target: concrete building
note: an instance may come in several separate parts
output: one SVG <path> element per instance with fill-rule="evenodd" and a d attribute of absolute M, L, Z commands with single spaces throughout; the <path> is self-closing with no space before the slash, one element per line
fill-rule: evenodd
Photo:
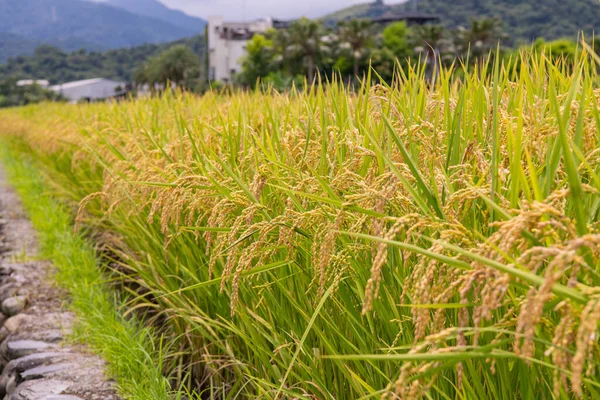
<path fill-rule="evenodd" d="M 77 81 L 51 86 L 50 90 L 54 91 L 61 94 L 72 102 L 91 101 L 95 101 L 107 99 L 119 96 L 124 94 L 126 83 L 100 78 L 92 79 Z"/>
<path fill-rule="evenodd" d="M 240 72 L 242 67 L 241 62 L 242 58 L 246 55 L 246 44 L 256 33 L 264 33 L 273 27 L 273 23 L 271 19 L 267 18 L 248 22 L 225 22 L 223 17 L 217 16 L 208 18 L 208 26 L 209 72 L 208 76 L 210 81 L 218 81 L 226 83 L 231 83 L 235 74 Z"/>

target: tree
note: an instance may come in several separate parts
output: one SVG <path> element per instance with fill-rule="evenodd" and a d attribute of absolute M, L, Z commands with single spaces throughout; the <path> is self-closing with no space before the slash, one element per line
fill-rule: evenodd
<path fill-rule="evenodd" d="M 32 56 L 11 58 L 4 64 L 0 63 L 0 80 L 9 79 L 47 79 L 53 84 L 100 77 L 115 80 L 129 82 L 133 81 L 133 73 L 147 63 L 150 58 L 157 56 L 168 48 L 178 44 L 184 44 L 190 47 L 197 55 L 204 54 L 205 44 L 204 36 L 195 36 L 171 43 L 155 44 L 146 44 L 139 46 L 108 51 L 103 53 L 78 50 L 68 54 L 61 50 L 46 45 L 42 46 Z M 0 53 L 4 52 L 0 42 Z"/>
<path fill-rule="evenodd" d="M 199 77 L 200 73 L 200 60 L 188 46 L 182 45 L 177 45 L 161 53 L 154 61 L 153 71 L 156 82 L 161 83 L 173 82 L 180 86 L 185 86 L 186 82 Z"/>
<path fill-rule="evenodd" d="M 387 81 L 391 81 L 394 76 L 394 71 L 399 67 L 405 67 L 408 63 L 408 59 L 413 53 L 408 40 L 410 31 L 408 29 L 405 22 L 397 22 L 386 27 L 382 33 L 376 49 L 372 52 L 371 59 L 371 63 L 373 67 L 382 78 Z"/>
<path fill-rule="evenodd" d="M 278 65 L 276 66 L 286 74 L 291 74 L 293 65 L 292 54 L 294 49 L 293 46 L 294 45 L 291 34 L 289 29 L 271 29 L 266 33 L 266 37 L 271 43 L 271 50 L 273 57 L 273 62 Z"/>
<path fill-rule="evenodd" d="M 292 42 L 291 50 L 303 56 L 306 62 L 307 72 L 307 77 L 310 84 L 314 81 L 315 67 L 316 61 L 323 51 L 323 38 L 324 34 L 322 25 L 320 22 L 303 18 L 294 22 L 290 27 L 290 34 Z"/>
<path fill-rule="evenodd" d="M 476 58 L 481 60 L 492 48 L 496 46 L 501 39 L 505 37 L 502 27 L 501 21 L 496 18 L 485 18 L 472 19 L 469 29 L 462 29 L 459 33 L 459 39 L 464 50 L 470 48 L 471 54 Z"/>
<path fill-rule="evenodd" d="M 447 48 L 450 43 L 449 42 L 446 37 L 447 31 L 443 25 L 423 25 L 415 28 L 414 31 L 415 44 L 418 46 L 422 46 L 427 53 L 434 53 L 437 51 L 441 51 L 442 48 Z"/>
<path fill-rule="evenodd" d="M 390 25 L 383 30 L 383 46 L 390 50 L 397 58 L 405 57 L 410 54 L 410 49 L 407 38 L 408 30 L 405 22 L 397 22 Z"/>
<path fill-rule="evenodd" d="M 373 45 L 373 35 L 372 22 L 365 19 L 353 19 L 339 24 L 339 35 L 342 43 L 347 45 L 352 52 L 353 66 L 353 75 L 356 79 L 359 74 L 359 64 L 361 59 Z"/>
<path fill-rule="evenodd" d="M 567 39 L 561 39 L 553 41 L 546 42 L 541 38 L 536 40 L 533 47 L 538 52 L 544 52 L 554 59 L 563 59 L 567 61 L 572 62 L 577 54 L 578 50 L 578 43 Z"/>
<path fill-rule="evenodd" d="M 152 58 L 142 67 L 136 70 L 134 74 L 134 79 L 136 83 L 161 84 L 165 84 L 172 82 L 182 87 L 190 88 L 195 81 L 199 80 L 200 76 L 201 62 L 194 52 L 187 45 L 176 45 L 166 50 L 158 56 Z"/>
<path fill-rule="evenodd" d="M 255 84 L 258 79 L 267 77 L 272 72 L 274 72 L 273 66 L 274 60 L 274 56 L 272 50 L 273 42 L 262 35 L 257 34 L 247 43 L 246 47 L 247 53 L 242 62 L 242 71 L 239 78 L 239 81 L 244 84 L 249 86 Z"/>
<path fill-rule="evenodd" d="M 447 36 L 447 31 L 443 25 L 421 25 L 423 26 L 416 27 L 413 34 L 417 51 L 425 53 L 425 61 L 427 68 L 427 75 L 431 79 L 439 73 L 440 67 L 438 64 L 444 56 L 453 53 L 454 50 L 452 42 Z M 452 54 L 451 58 L 453 59 L 454 55 Z"/>

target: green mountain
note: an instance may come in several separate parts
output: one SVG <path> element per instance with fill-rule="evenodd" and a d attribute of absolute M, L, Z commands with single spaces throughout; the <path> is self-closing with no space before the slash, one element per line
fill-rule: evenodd
<path fill-rule="evenodd" d="M 97 43 L 93 43 L 74 37 L 63 39 L 53 39 L 42 41 L 38 40 L 28 39 L 24 37 L 4 32 L 0 32 L 0 64 L 4 63 L 14 57 L 32 55 L 37 47 L 45 44 L 57 47 L 68 52 L 84 49 L 91 51 L 104 51 L 108 49 L 107 47 Z"/>
<path fill-rule="evenodd" d="M 386 5 L 381 1 L 354 6 L 323 17 L 327 21 L 337 21 L 352 18 L 367 18 L 380 17 L 387 13 L 414 12 L 435 14 L 441 18 L 443 24 L 450 28 L 468 25 L 470 19 L 481 17 L 496 17 L 504 23 L 504 28 L 513 40 L 529 42 L 539 37 L 553 39 L 565 37 L 575 39 L 581 30 L 590 36 L 594 32 L 600 32 L 600 1 L 596 0 L 458 0 L 451 1 L 441 0 L 410 0 L 401 4 Z"/>
<path fill-rule="evenodd" d="M 10 58 L 22 55 L 30 55 L 40 43 L 34 40 L 30 40 L 20 36 L 8 33 L 0 32 L 0 64 L 6 62 Z"/>
<path fill-rule="evenodd" d="M 10 59 L 6 64 L 0 65 L 0 81 L 24 79 L 47 79 L 53 84 L 62 83 L 70 81 L 103 77 L 123 81 L 130 81 L 134 70 L 145 63 L 149 58 L 159 54 L 171 46 L 178 44 L 184 44 L 190 47 L 199 56 L 204 55 L 205 41 L 203 36 L 192 37 L 165 44 L 147 44 L 139 46 L 102 52 L 89 52 L 82 50 L 69 53 L 63 51 L 58 48 L 46 45 L 38 47 L 31 56 L 21 56 Z"/>
<path fill-rule="evenodd" d="M 181 11 L 171 9 L 160 2 L 156 0 L 107 0 L 106 3 L 115 7 L 123 9 L 135 14 L 161 20 L 196 33 L 202 33 L 207 22 L 201 18 L 193 17 Z"/>
<path fill-rule="evenodd" d="M 199 30 L 192 30 L 158 19 L 134 14 L 128 11 L 105 4 L 75 0 L 0 0 L 0 39 L 13 55 L 26 54 L 31 50 L 31 43 L 41 43 L 55 45 L 67 51 L 78 49 L 95 50 L 129 47 L 147 43 L 163 43 L 195 35 Z M 23 52 L 16 51 L 19 40 L 23 46 Z M 8 58 L 3 53 L 2 58 Z"/>

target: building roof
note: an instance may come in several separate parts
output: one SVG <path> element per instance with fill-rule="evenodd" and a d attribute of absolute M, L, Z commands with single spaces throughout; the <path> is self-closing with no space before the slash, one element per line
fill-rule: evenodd
<path fill-rule="evenodd" d="M 42 86 L 42 87 L 46 87 L 49 85 L 49 81 L 45 80 L 40 80 L 28 79 L 26 80 L 20 80 L 16 82 L 17 87 L 18 86 L 28 86 L 36 84 Z"/>
<path fill-rule="evenodd" d="M 296 20 L 284 20 L 273 18 L 272 19 L 273 27 L 276 29 L 285 29 L 290 27 Z"/>
<path fill-rule="evenodd" d="M 102 78 L 97 78 L 93 79 L 90 79 L 70 82 L 62 84 L 52 86 L 51 89 L 56 90 L 62 90 L 75 88 L 90 85 L 104 81 L 111 82 L 117 84 L 124 84 L 121 82 L 113 81 L 108 79 Z"/>
<path fill-rule="evenodd" d="M 432 14 L 421 13 L 401 12 L 402 13 L 394 12 L 388 12 L 380 16 L 370 20 L 375 23 L 387 23 L 401 21 L 405 21 L 409 23 L 423 24 L 429 22 L 440 22 L 440 17 L 436 15 Z"/>

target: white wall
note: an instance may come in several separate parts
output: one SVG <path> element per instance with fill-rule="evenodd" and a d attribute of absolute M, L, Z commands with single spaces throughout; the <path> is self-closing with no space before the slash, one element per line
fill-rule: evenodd
<path fill-rule="evenodd" d="M 102 81 L 74 87 L 65 87 L 61 85 L 57 86 L 54 90 L 61 94 L 68 99 L 75 102 L 88 99 L 93 100 L 97 100 L 109 98 L 114 96 L 118 87 L 124 89 L 125 85 L 124 83 L 107 80 L 102 80 Z"/>
<path fill-rule="evenodd" d="M 242 66 L 241 62 L 246 53 L 247 40 L 230 40 L 222 39 L 218 30 L 222 30 L 225 27 L 233 27 L 243 29 L 247 28 L 254 33 L 263 33 L 272 27 L 272 22 L 269 18 L 245 23 L 235 23 L 225 22 L 223 17 L 218 16 L 208 17 L 208 37 L 209 59 L 209 70 L 208 74 L 209 80 L 230 83 L 236 73 L 240 73 Z"/>

